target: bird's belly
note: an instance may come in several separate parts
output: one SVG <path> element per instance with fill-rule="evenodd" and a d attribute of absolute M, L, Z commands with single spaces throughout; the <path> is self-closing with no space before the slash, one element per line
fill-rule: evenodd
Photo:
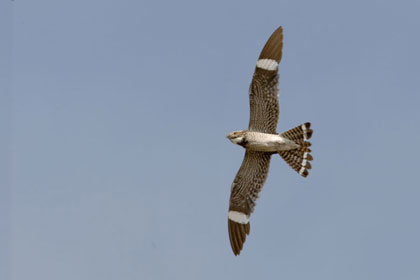
<path fill-rule="evenodd" d="M 285 150 L 289 150 L 293 147 L 291 147 L 285 143 L 264 142 L 263 142 L 249 142 L 248 144 L 247 142 L 246 148 L 254 151 L 269 152 L 276 152 Z"/>
<path fill-rule="evenodd" d="M 255 151 L 270 152 L 276 152 L 277 150 L 278 145 L 274 143 L 260 142 L 248 142 L 246 146 L 247 149 Z"/>
<path fill-rule="evenodd" d="M 252 137 L 248 138 L 245 147 L 247 149 L 255 151 L 268 152 L 276 152 L 294 149 L 300 147 L 292 141 L 288 139 L 284 138 L 279 135 L 270 135 L 270 137 L 267 137 L 267 133 L 264 137 Z"/>

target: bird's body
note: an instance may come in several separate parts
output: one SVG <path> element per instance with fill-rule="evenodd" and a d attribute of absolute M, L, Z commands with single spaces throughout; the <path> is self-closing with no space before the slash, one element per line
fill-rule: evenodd
<path fill-rule="evenodd" d="M 246 151 L 242 164 L 232 184 L 228 216 L 228 229 L 231 246 L 235 255 L 239 254 L 243 247 L 246 237 L 250 231 L 249 217 L 253 211 L 260 192 L 267 178 L 271 156 L 278 153 L 292 168 L 302 176 L 306 177 L 311 166 L 310 162 L 312 159 L 309 140 L 313 134 L 308 122 L 280 134 L 277 133 L 277 124 L 279 113 L 278 90 L 278 66 L 282 57 L 283 31 L 280 26 L 271 36 L 265 45 L 256 64 L 255 72 L 249 89 L 250 109 L 250 118 L 248 130 L 234 131 L 227 136 L 233 143 L 242 146 Z"/>
<path fill-rule="evenodd" d="M 231 138 L 227 137 L 234 143 L 243 146 L 245 149 L 254 151 L 263 152 L 271 152 L 273 153 L 290 150 L 299 148 L 300 146 L 293 141 L 278 134 L 273 134 L 251 131 L 243 130 L 245 131 L 239 131 L 233 132 L 240 135 L 237 139 L 232 134 Z"/>

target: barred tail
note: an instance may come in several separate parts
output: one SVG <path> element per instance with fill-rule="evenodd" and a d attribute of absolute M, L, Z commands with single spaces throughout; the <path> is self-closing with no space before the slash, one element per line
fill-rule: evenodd
<path fill-rule="evenodd" d="M 311 150 L 310 149 L 311 144 L 308 140 L 311 138 L 313 131 L 310 127 L 311 124 L 308 122 L 301 125 L 283 133 L 280 135 L 294 141 L 302 147 L 293 150 L 283 151 L 279 152 L 279 154 L 288 164 L 290 166 L 301 175 L 304 177 L 308 177 L 308 171 L 311 167 L 310 161 L 314 159 L 310 154 Z"/>

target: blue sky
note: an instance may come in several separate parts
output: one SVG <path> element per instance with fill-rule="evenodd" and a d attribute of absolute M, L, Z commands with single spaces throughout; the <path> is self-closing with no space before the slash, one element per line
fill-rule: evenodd
<path fill-rule="evenodd" d="M 1 60 L 0 109 L 4 137 L 0 138 L 1 159 L 0 236 L 1 279 L 237 279 L 420 279 L 420 242 L 418 166 L 420 135 L 420 53 L 420 3 L 416 1 L 131 1 L 93 0 L 89 1 L 15 0 L 0 3 Z M 280 109 L 279 132 L 308 121 L 313 123 L 313 171 L 304 180 L 279 157 L 273 157 L 269 177 L 251 219 L 251 233 L 240 256 L 234 257 L 230 248 L 227 231 L 227 212 L 230 186 L 243 158 L 243 149 L 224 138 L 231 131 L 247 128 L 248 121 L 248 88 L 259 52 L 272 32 L 281 24 L 285 30 L 284 49 L 280 70 Z"/>

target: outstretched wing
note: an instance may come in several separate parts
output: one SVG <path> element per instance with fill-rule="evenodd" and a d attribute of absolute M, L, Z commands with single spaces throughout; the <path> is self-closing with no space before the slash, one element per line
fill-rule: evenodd
<path fill-rule="evenodd" d="M 231 190 L 230 203 L 228 215 L 228 228 L 231 246 L 235 255 L 238 255 L 243 247 L 247 235 L 249 235 L 250 230 L 249 217 L 253 210 L 259 193 L 262 189 L 268 174 L 271 154 L 264 152 L 246 151 L 242 164 L 233 182 Z"/>
<path fill-rule="evenodd" d="M 250 98 L 250 115 L 249 130 L 275 134 L 279 113 L 278 90 L 278 82 L 279 78 L 278 71 L 278 66 L 282 57 L 283 35 L 282 27 L 279 27 L 270 37 L 264 47 L 258 59 L 254 75 L 251 83 L 249 92 Z"/>

